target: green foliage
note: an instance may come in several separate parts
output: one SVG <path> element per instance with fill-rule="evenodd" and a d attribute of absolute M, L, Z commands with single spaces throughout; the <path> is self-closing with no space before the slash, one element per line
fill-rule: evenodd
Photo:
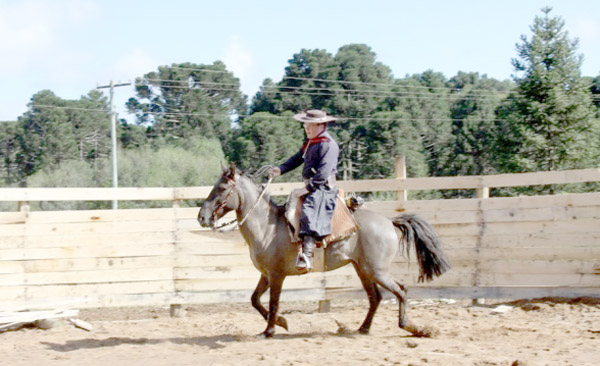
<path fill-rule="evenodd" d="M 27 182 L 28 187 L 34 188 L 39 187 L 97 187 L 101 183 L 106 183 L 107 179 L 110 175 L 106 162 L 102 162 L 102 168 L 99 175 L 97 170 L 90 163 L 80 160 L 66 160 L 55 166 L 47 166 L 28 177 Z M 45 202 L 31 202 L 31 210 L 78 210 L 87 209 L 108 208 L 110 204 L 103 202 L 63 201 L 49 201 Z"/>
<path fill-rule="evenodd" d="M 64 161 L 78 159 L 95 165 L 97 159 L 101 159 L 106 157 L 110 148 L 110 123 L 107 102 L 101 93 L 94 90 L 79 100 L 63 100 L 47 89 L 32 96 L 29 109 L 18 121 L 18 125 L 15 137 L 18 142 L 18 150 L 16 158 L 19 169 L 19 184 L 24 184 L 26 177 L 33 174 L 42 168 L 52 169 L 57 167 Z"/>
<path fill-rule="evenodd" d="M 16 122 L 0 122 L 0 178 L 2 182 L 2 186 L 10 186 L 14 184 L 18 181 L 19 173 L 19 168 L 17 163 L 18 143 L 16 136 L 18 127 Z"/>
<path fill-rule="evenodd" d="M 452 127 L 452 139 L 447 149 L 450 149 L 452 158 L 442 170 L 442 175 L 472 175 L 491 174 L 496 172 L 494 166 L 495 153 L 493 149 L 494 131 L 496 123 L 496 111 L 513 85 L 509 81 L 501 82 L 484 76 L 480 77 L 478 73 L 465 73 L 459 72 L 455 77 L 449 80 L 447 84 L 453 96 L 451 107 Z"/>
<path fill-rule="evenodd" d="M 532 27 L 533 35 L 531 39 L 521 36 L 522 43 L 517 45 L 519 59 L 512 59 L 515 70 L 524 75 L 514 78 L 518 88 L 505 103 L 501 109 L 496 145 L 502 157 L 497 163 L 501 171 L 509 172 L 520 171 L 541 171 L 583 168 L 599 164 L 598 152 L 600 128 L 592 105 L 589 84 L 580 76 L 581 56 L 576 55 L 577 42 L 569 39 L 561 17 L 549 17 L 550 7 L 542 10 L 545 15 L 536 17 Z"/>
<path fill-rule="evenodd" d="M 159 67 L 158 72 L 153 71 L 136 80 L 137 97 L 129 99 L 126 105 L 129 111 L 136 114 L 138 124 L 148 127 L 147 133 L 149 137 L 170 143 L 177 139 L 195 136 L 201 136 L 218 139 L 224 141 L 228 140 L 232 116 L 246 114 L 246 98 L 240 91 L 240 81 L 227 71 L 225 66 L 222 62 L 218 61 L 210 65 L 199 65 L 187 63 Z"/>
<path fill-rule="evenodd" d="M 340 118 L 327 128 L 340 144 L 339 179 L 391 178 L 396 155 L 406 155 L 409 176 L 473 175 L 496 173 L 600 167 L 600 77 L 580 77 L 581 56 L 576 54 L 577 42 L 570 40 L 561 19 L 551 15 L 547 7 L 531 27 L 532 37 L 522 36 L 513 64 L 516 74 L 513 81 L 499 81 L 477 73 L 460 72 L 449 79 L 434 70 L 394 79 L 389 67 L 377 61 L 377 55 L 365 44 L 347 44 L 331 54 L 321 49 L 302 49 L 289 60 L 280 81 L 266 80 L 248 108 L 238 80 L 219 60 L 209 65 L 185 63 L 162 66 L 137 79 L 135 96 L 125 106 L 136 115 L 136 124 L 119 123 L 119 186 L 185 186 L 212 185 L 221 171 L 220 164 L 228 159 L 247 171 L 254 171 L 263 165 L 281 163 L 300 148 L 304 135 L 300 124 L 292 118 L 293 113 L 310 109 L 321 109 Z M 33 95 L 27 112 L 14 123 L 0 122 L 0 173 L 4 186 L 111 186 L 110 141 L 110 121 L 106 97 L 94 90 L 77 100 L 63 100 L 47 89 Z M 411 194 L 411 198 L 429 197 L 472 196 L 473 192 L 440 191 Z M 598 185 L 544 187 L 540 191 L 594 190 Z M 493 194 L 508 195 L 535 192 L 527 189 L 497 189 Z M 109 201 L 71 206 L 77 208 L 109 207 Z M 120 207 L 158 206 L 162 204 L 123 202 Z M 279 179 L 286 181 L 300 179 L 300 170 Z M 391 198 L 393 193 L 381 193 L 372 197 Z"/>
<path fill-rule="evenodd" d="M 219 141 L 198 137 L 194 137 L 181 142 L 179 146 L 168 146 L 161 149 L 155 150 L 147 146 L 138 149 L 120 150 L 118 154 L 118 167 L 119 187 L 175 187 L 212 185 L 219 175 L 224 157 Z M 28 178 L 27 183 L 28 187 L 112 187 L 112 165 L 110 159 L 103 158 L 93 163 L 80 160 L 69 160 L 61 162 L 58 166 L 48 167 L 40 170 Z M 43 202 L 38 205 L 34 205 L 31 209 L 87 209 L 110 208 L 110 202 Z M 148 207 L 162 207 L 170 205 L 170 202 L 120 202 L 119 208 Z"/>
<path fill-rule="evenodd" d="M 264 112 L 258 112 L 240 122 L 240 128 L 236 130 L 228 153 L 231 160 L 239 167 L 244 170 L 254 171 L 264 165 L 277 165 L 284 161 L 301 147 L 304 137 L 302 124 L 292 118 L 292 112 L 286 112 L 279 116 Z M 289 179 L 293 178 L 300 179 L 298 174 L 288 174 L 281 179 Z"/>

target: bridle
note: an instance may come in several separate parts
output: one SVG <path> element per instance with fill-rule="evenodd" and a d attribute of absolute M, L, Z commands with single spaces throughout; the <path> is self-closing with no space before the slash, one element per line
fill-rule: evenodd
<path fill-rule="evenodd" d="M 218 219 L 217 215 L 217 211 L 226 207 L 233 192 L 234 188 L 237 190 L 237 184 L 233 178 L 227 177 L 227 182 L 230 186 L 229 190 L 226 195 L 224 200 L 213 210 L 212 217 L 213 222 L 216 223 Z M 238 225 L 229 230 L 234 230 L 235 228 L 244 224 L 246 220 L 253 211 L 260 201 L 265 193 L 273 178 L 269 176 L 269 179 L 255 202 L 248 212 L 244 216 L 237 224 Z M 237 218 L 217 226 L 213 226 L 214 231 L 230 225 L 238 221 Z M 259 173 L 255 174 L 255 176 L 262 174 L 265 171 L 264 168 L 270 168 L 270 166 L 260 168 Z M 238 195 L 239 197 L 239 190 Z"/>

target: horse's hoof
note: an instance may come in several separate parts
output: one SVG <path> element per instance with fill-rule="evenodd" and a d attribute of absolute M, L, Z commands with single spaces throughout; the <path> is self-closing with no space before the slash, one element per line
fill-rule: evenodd
<path fill-rule="evenodd" d="M 283 328 L 287 331 L 288 331 L 288 327 L 287 320 L 283 317 L 277 317 L 276 324 L 277 325 Z"/>
<path fill-rule="evenodd" d="M 359 328 L 358 331 L 359 334 L 364 335 L 368 335 L 370 330 L 370 329 Z"/>
<path fill-rule="evenodd" d="M 273 337 L 275 332 L 273 331 L 265 330 L 264 332 L 259 334 L 258 337 L 262 339 L 271 338 Z"/>
<path fill-rule="evenodd" d="M 412 336 L 415 337 L 429 338 L 434 337 L 437 333 L 434 329 L 427 327 L 419 327 L 413 324 L 407 324 L 401 327 L 401 328 L 411 333 Z"/>

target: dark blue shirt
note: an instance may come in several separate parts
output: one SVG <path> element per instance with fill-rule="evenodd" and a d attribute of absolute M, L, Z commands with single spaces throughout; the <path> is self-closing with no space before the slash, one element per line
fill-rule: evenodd
<path fill-rule="evenodd" d="M 280 166 L 281 175 L 296 168 L 304 162 L 303 173 L 303 178 L 309 181 L 310 185 L 314 186 L 327 183 L 329 178 L 336 175 L 339 155 L 339 146 L 326 130 L 318 136 L 309 140 L 307 139 L 301 149 Z"/>

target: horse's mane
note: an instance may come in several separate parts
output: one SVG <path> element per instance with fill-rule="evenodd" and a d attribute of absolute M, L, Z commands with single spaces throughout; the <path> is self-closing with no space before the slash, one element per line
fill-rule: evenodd
<path fill-rule="evenodd" d="M 260 190 L 258 191 L 260 192 L 267 187 L 259 187 L 263 184 L 256 182 L 254 178 L 258 177 L 260 174 L 257 173 L 253 174 L 236 169 L 240 176 L 241 177 L 245 178 Z M 270 205 L 274 209 L 275 209 L 277 214 L 285 214 L 285 205 L 280 205 L 275 202 L 269 193 L 270 192 L 265 192 L 262 199 L 266 200 Z"/>

